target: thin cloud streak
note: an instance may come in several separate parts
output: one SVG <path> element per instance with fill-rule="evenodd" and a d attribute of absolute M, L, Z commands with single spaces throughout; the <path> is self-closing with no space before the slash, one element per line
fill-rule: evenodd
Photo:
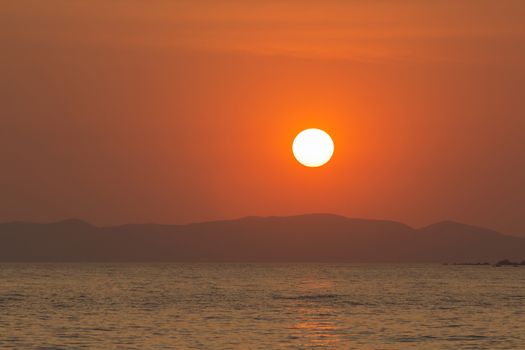
<path fill-rule="evenodd" d="M 525 13 L 525 4 L 517 1 L 505 1 L 501 2 L 479 1 L 475 7 L 468 3 L 446 2 L 419 2 L 407 1 L 400 4 L 385 2 L 366 4 L 359 2 L 302 2 L 296 1 L 274 2 L 205 1 L 179 2 L 158 1 L 153 3 L 110 1 L 93 1 L 88 4 L 59 1 L 46 2 L 46 6 L 34 0 L 9 5 L 0 19 L 8 29 L 0 35 L 7 43 L 82 45 L 166 47 L 188 50 L 280 55 L 329 59 L 344 59 L 379 62 L 398 61 L 426 62 L 441 61 L 472 63 L 503 63 L 518 64 L 525 59 L 525 27 L 521 24 Z"/>

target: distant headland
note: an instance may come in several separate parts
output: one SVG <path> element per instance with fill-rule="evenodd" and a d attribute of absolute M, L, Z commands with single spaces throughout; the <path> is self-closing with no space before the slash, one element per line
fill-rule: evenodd
<path fill-rule="evenodd" d="M 310 214 L 305 215 L 282 217 L 248 217 L 240 219 L 197 223 L 182 225 L 136 224 L 108 227 L 97 227 L 80 220 L 69 220 L 45 224 L 22 222 L 0 223 L 0 261 L 5 262 L 343 262 L 366 263 L 459 263 L 465 261 L 495 263 L 506 258 L 508 262 L 525 260 L 525 238 L 509 236 L 491 230 L 450 221 L 446 221 L 416 229 L 395 221 L 355 219 L 329 214 Z"/>

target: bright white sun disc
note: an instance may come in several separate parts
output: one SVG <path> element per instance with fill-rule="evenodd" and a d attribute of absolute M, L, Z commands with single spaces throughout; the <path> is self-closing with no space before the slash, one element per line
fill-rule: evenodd
<path fill-rule="evenodd" d="M 312 128 L 301 131 L 294 139 L 292 147 L 293 153 L 298 162 L 307 167 L 318 167 L 327 163 L 332 157 L 334 150 L 334 144 L 330 136 L 324 131 L 320 129 Z"/>

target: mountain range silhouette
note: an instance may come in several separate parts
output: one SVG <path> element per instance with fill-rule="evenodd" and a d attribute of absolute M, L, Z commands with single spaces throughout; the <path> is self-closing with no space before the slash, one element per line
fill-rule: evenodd
<path fill-rule="evenodd" d="M 108 227 L 98 227 L 77 219 L 45 224 L 24 222 L 0 223 L 0 261 L 7 262 L 350 262 L 399 263 L 403 262 L 422 263 L 467 262 L 493 262 L 502 259 L 525 260 L 525 238 L 509 236 L 491 230 L 450 221 L 445 221 L 417 229 L 395 221 L 355 219 L 329 214 L 309 214 L 297 216 L 277 217 L 247 217 L 239 219 L 197 223 L 182 225 L 136 224 Z"/>

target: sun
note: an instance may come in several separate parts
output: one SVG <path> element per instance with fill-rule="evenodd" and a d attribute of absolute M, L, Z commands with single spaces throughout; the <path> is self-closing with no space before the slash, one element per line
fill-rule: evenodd
<path fill-rule="evenodd" d="M 319 167 L 327 163 L 332 157 L 334 150 L 334 144 L 332 139 L 328 133 L 320 129 L 315 128 L 311 128 L 302 131 L 296 136 L 293 142 L 292 149 L 294 155 L 298 162 L 307 167 Z"/>

